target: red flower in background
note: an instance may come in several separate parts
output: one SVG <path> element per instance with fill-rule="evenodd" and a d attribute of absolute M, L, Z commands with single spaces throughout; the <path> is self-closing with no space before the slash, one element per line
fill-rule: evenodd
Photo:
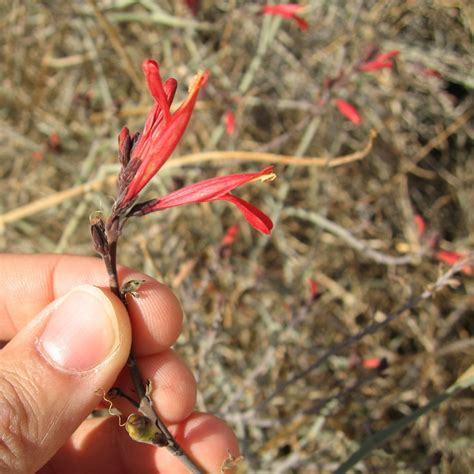
<path fill-rule="evenodd" d="M 415 226 L 416 228 L 418 237 L 421 238 L 424 236 L 426 229 L 426 224 L 424 219 L 421 215 L 417 214 L 414 217 Z"/>
<path fill-rule="evenodd" d="M 400 51 L 396 50 L 392 50 L 387 52 L 379 54 L 372 60 L 363 63 L 358 66 L 359 71 L 368 72 L 378 70 L 386 68 L 393 68 L 393 63 L 390 59 L 400 54 Z"/>
<path fill-rule="evenodd" d="M 193 15 L 197 15 L 197 14 L 199 11 L 201 1 L 199 0 L 185 0 L 184 4 L 185 3 Z"/>
<path fill-rule="evenodd" d="M 307 283 L 308 281 L 309 290 L 311 299 L 315 299 L 319 294 L 319 286 L 317 282 L 311 278 L 308 278 Z"/>
<path fill-rule="evenodd" d="M 339 98 L 334 101 L 340 113 L 350 120 L 354 124 L 358 125 L 362 123 L 362 119 L 359 113 L 355 107 L 346 101 Z"/>
<path fill-rule="evenodd" d="M 221 241 L 221 246 L 226 247 L 227 247 L 231 246 L 234 242 L 239 230 L 239 225 L 237 224 L 232 224 L 227 230 L 224 236 Z"/>
<path fill-rule="evenodd" d="M 438 71 L 434 69 L 430 68 L 424 68 L 423 67 L 422 72 L 425 76 L 431 77 L 435 77 L 439 79 L 443 78 L 442 77 L 441 73 Z"/>
<path fill-rule="evenodd" d="M 468 257 L 468 254 L 453 251 L 449 251 L 440 249 L 435 252 L 434 256 L 437 260 L 445 263 L 451 266 Z M 464 274 L 470 275 L 474 274 L 474 266 L 467 264 L 462 269 Z"/>
<path fill-rule="evenodd" d="M 225 117 L 226 133 L 229 135 L 233 135 L 235 132 L 235 116 L 233 112 L 234 111 L 228 110 L 225 113 Z"/>
<path fill-rule="evenodd" d="M 367 358 L 362 360 L 362 366 L 367 369 L 378 369 L 380 366 L 382 362 L 382 359 L 380 358 Z"/>
<path fill-rule="evenodd" d="M 429 251 L 431 256 L 437 260 L 452 266 L 460 261 L 469 257 L 469 254 L 460 252 L 446 250 L 439 248 L 438 236 L 426 236 L 426 224 L 424 219 L 421 215 L 417 214 L 414 218 L 418 236 L 419 239 L 425 242 L 425 244 Z M 474 265 L 467 264 L 462 268 L 462 272 L 468 275 L 474 274 Z"/>
<path fill-rule="evenodd" d="M 280 16 L 284 18 L 290 19 L 297 23 L 298 27 L 303 31 L 307 30 L 309 25 L 304 19 L 297 15 L 301 11 L 305 8 L 298 4 L 294 3 L 288 3 L 290 4 L 274 5 L 263 5 L 262 10 L 263 14 L 268 15 Z"/>

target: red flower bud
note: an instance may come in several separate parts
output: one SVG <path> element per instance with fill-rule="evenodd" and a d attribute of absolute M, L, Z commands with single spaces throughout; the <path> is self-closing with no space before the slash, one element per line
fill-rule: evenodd
<path fill-rule="evenodd" d="M 418 237 L 421 238 L 425 233 L 426 228 L 426 224 L 422 216 L 418 214 L 414 216 L 414 220 L 417 232 Z"/>
<path fill-rule="evenodd" d="M 350 120 L 354 124 L 358 125 L 362 123 L 362 119 L 360 115 L 354 106 L 342 99 L 336 99 L 335 102 L 338 109 L 340 113 Z"/>
<path fill-rule="evenodd" d="M 319 292 L 319 286 L 317 282 L 311 278 L 308 278 L 308 282 L 311 299 L 315 299 L 318 296 Z"/>
<path fill-rule="evenodd" d="M 227 230 L 221 242 L 221 246 L 225 246 L 228 247 L 232 245 L 235 240 L 236 237 L 239 230 L 239 225 L 237 224 L 232 224 Z"/>
<path fill-rule="evenodd" d="M 235 117 L 234 113 L 230 110 L 226 110 L 225 117 L 226 131 L 228 135 L 233 135 L 235 132 Z"/>

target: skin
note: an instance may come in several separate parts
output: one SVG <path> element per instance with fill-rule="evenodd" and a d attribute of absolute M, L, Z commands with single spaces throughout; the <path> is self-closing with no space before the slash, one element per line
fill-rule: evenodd
<path fill-rule="evenodd" d="M 236 457 L 239 453 L 235 435 L 223 421 L 209 414 L 194 412 L 196 384 L 192 374 L 183 361 L 170 347 L 176 340 L 182 328 L 182 313 L 179 303 L 171 290 L 145 275 L 126 268 L 120 268 L 120 280 L 143 279 L 147 282 L 139 289 L 140 299 L 130 299 L 130 318 L 119 300 L 107 290 L 108 277 L 99 259 L 60 255 L 0 255 L 0 340 L 9 342 L 0 352 L 0 473 L 109 473 L 187 473 L 180 461 L 165 449 L 132 442 L 116 417 L 86 418 L 101 401 L 101 393 L 118 384 L 133 397 L 134 389 L 124 368 L 132 338 L 143 378 L 152 380 L 154 405 L 182 446 L 207 472 L 219 473 L 229 451 Z M 38 338 L 48 323 L 53 302 L 67 294 L 72 289 L 85 284 L 94 285 L 87 290 L 106 300 L 113 310 L 117 319 L 119 342 L 115 351 L 97 368 L 79 373 L 61 371 L 38 350 Z M 126 414 L 134 411 L 125 400 L 114 400 L 114 405 Z"/>

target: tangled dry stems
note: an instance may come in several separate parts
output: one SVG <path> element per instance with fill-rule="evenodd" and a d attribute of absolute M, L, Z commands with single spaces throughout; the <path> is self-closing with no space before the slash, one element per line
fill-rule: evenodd
<path fill-rule="evenodd" d="M 361 161 L 336 168 L 278 166 L 279 178 L 270 188 L 249 187 L 241 191 L 271 215 L 277 226 L 271 238 L 261 237 L 243 224 L 230 256 L 222 258 L 218 245 L 227 227 L 239 217 L 224 204 L 194 206 L 169 211 L 132 225 L 121 249 L 122 263 L 143 270 L 171 285 L 181 299 L 188 320 L 177 348 L 196 372 L 200 391 L 197 408 L 216 412 L 228 420 L 238 432 L 249 472 L 329 472 L 348 456 L 368 434 L 409 413 L 451 383 L 467 366 L 474 354 L 472 332 L 473 277 L 459 277 L 460 287 L 448 288 L 382 329 L 328 359 L 325 364 L 264 403 L 277 387 L 312 365 L 324 352 L 388 314 L 439 278 L 440 265 L 423 252 L 414 228 L 414 214 L 421 214 L 446 248 L 467 251 L 473 248 L 472 87 L 472 8 L 468 2 L 321 2 L 306 9 L 311 30 L 302 34 L 291 23 L 260 17 L 256 4 L 208 1 L 194 20 L 179 2 L 163 2 L 164 15 L 149 2 L 59 2 L 54 8 L 45 3 L 28 1 L 2 5 L 0 34 L 2 42 L 0 136 L 2 215 L 64 191 L 66 197 L 39 211 L 4 222 L 0 242 L 6 251 L 92 254 L 87 227 L 88 215 L 96 209 L 110 208 L 113 182 L 101 179 L 115 162 L 116 136 L 122 124 L 139 129 L 149 102 L 137 71 L 144 56 L 160 59 L 164 71 L 184 82 L 199 68 L 209 68 L 211 76 L 178 155 L 221 150 L 331 158 L 362 149 L 373 126 L 379 135 L 370 154 Z M 361 470 L 403 468 L 407 472 L 423 472 L 435 463 L 434 472 L 467 472 L 474 455 L 464 448 L 472 434 L 472 399 L 462 394 L 371 455 Z M 358 128 L 341 118 L 333 106 L 316 107 L 324 79 L 357 60 L 369 42 L 401 51 L 395 69 L 367 75 L 347 84 L 339 93 L 362 111 L 365 123 Z M 216 174 L 252 168 L 253 164 L 223 159 L 170 169 L 152 183 L 152 195 Z M 373 376 L 353 361 L 375 357 L 387 359 L 389 367 L 382 375 Z M 223 115 L 230 107 L 236 112 L 237 132 L 232 137 L 225 134 Z M 307 277 L 319 282 L 322 294 L 316 301 L 308 302 Z M 67 192 L 98 179 L 101 183 L 75 195 Z M 48 137 L 57 132 L 61 146 L 48 145 Z M 364 246 L 357 248 L 341 236 L 345 232 Z M 426 68 L 439 71 L 441 78 L 423 75 Z M 375 254 L 390 257 L 387 261 L 370 258 Z M 320 220 L 301 218 L 303 212 Z M 253 417 L 244 415 L 260 407 Z"/>

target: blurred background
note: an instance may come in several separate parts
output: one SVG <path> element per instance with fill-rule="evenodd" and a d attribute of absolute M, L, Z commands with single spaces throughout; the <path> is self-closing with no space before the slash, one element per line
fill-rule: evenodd
<path fill-rule="evenodd" d="M 244 457 L 239 472 L 304 473 L 332 472 L 361 446 L 369 436 L 411 415 L 454 383 L 474 360 L 473 315 L 473 267 L 466 263 L 451 280 L 441 279 L 436 292 L 429 291 L 442 275 L 474 249 L 473 70 L 474 6 L 467 0 L 304 1 L 296 11 L 265 9 L 263 2 L 217 1 L 0 1 L 0 187 L 0 248 L 8 252 L 57 252 L 93 256 L 88 227 L 89 215 L 97 210 L 107 213 L 113 201 L 117 170 L 117 136 L 122 126 L 140 131 L 152 102 L 139 66 L 146 57 L 159 60 L 163 77 L 173 76 L 180 82 L 175 103 L 181 102 L 196 71 L 207 68 L 210 75 L 183 140 L 168 164 L 146 189 L 150 198 L 211 176 L 255 170 L 274 162 L 278 178 L 273 183 L 249 185 L 235 192 L 270 215 L 276 227 L 269 237 L 257 233 L 229 203 L 198 204 L 154 214 L 128 223 L 119 250 L 119 263 L 140 269 L 171 286 L 181 300 L 185 315 L 185 331 L 175 347 L 195 372 L 199 388 L 198 409 L 216 412 L 237 431 Z M 467 389 L 392 436 L 366 456 L 354 472 L 467 473 L 474 462 L 474 399 Z M 223 152 L 211 161 L 208 151 Z"/>

